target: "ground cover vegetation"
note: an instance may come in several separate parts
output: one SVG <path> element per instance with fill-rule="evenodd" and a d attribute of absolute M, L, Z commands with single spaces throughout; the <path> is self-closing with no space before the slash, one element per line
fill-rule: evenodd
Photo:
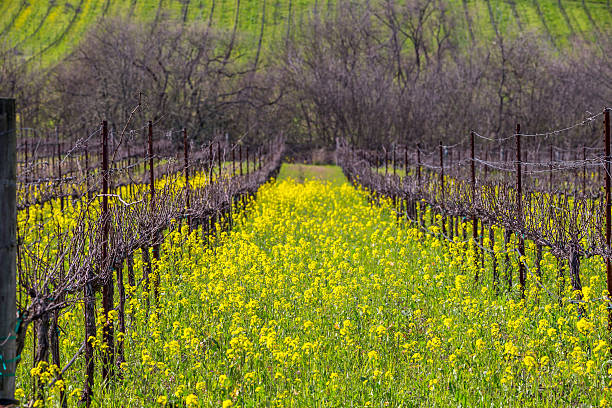
<path fill-rule="evenodd" d="M 124 339 L 126 358 L 121 367 L 123 379 L 106 386 L 103 406 L 246 406 L 271 405 L 326 406 L 479 405 L 541 406 L 546 405 L 608 405 L 610 376 L 607 364 L 609 348 L 605 304 L 587 303 L 579 315 L 569 283 L 558 299 L 551 297 L 529 278 L 529 290 L 524 299 L 511 292 L 499 291 L 486 264 L 480 282 L 472 282 L 477 263 L 469 242 L 448 242 L 435 236 L 438 221 L 424 230 L 396 213 L 391 201 L 372 199 L 369 193 L 346 184 L 334 185 L 319 181 L 296 182 L 290 179 L 267 185 L 238 217 L 233 231 L 220 233 L 209 245 L 185 227 L 170 234 L 162 246 L 163 257 L 153 264 L 160 277 L 159 297 L 155 308 L 137 291 L 126 306 L 129 329 Z M 59 404 L 60 389 L 65 388 L 70 402 L 78 400 L 83 380 L 78 369 L 40 395 L 50 405 Z M 583 295 L 588 299 L 603 294 L 602 261 L 588 261 L 583 270 Z M 35 379 L 49 381 L 57 368 L 42 363 L 34 369 L 25 362 L 21 368 L 18 394 L 30 393 Z M 79 306 L 59 318 L 66 335 L 60 346 L 68 355 L 80 346 L 80 320 L 74 318 Z M 541 260 L 545 285 L 557 285 L 557 260 L 547 252 Z M 99 321 L 94 349 L 101 347 L 103 322 Z M 532 269 L 535 247 L 528 247 L 527 262 Z M 497 243 L 495 247 L 500 265 L 504 248 Z M 140 256 L 136 255 L 135 271 L 144 269 Z M 518 268 L 514 256 L 510 268 Z M 469 230 L 469 222 L 460 226 Z"/>

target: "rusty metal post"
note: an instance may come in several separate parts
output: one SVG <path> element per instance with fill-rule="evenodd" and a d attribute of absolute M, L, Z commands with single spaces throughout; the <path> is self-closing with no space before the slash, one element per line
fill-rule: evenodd
<path fill-rule="evenodd" d="M 189 172 L 189 146 L 188 144 L 186 128 L 183 128 L 183 136 L 184 158 L 184 166 L 185 188 L 185 206 L 188 213 L 190 212 L 190 195 Z M 186 218 L 188 229 L 191 232 L 191 219 L 189 215 Z"/>
<path fill-rule="evenodd" d="M 610 163 L 611 158 L 610 147 L 610 108 L 606 108 L 604 111 L 604 132 L 605 154 L 605 184 L 606 206 L 605 210 L 606 222 L 606 249 L 610 250 L 611 241 L 612 233 L 611 235 L 612 217 L 611 186 Z M 607 281 L 608 297 L 610 297 L 612 293 L 612 264 L 609 257 L 606 257 L 606 263 Z M 608 307 L 608 329 L 612 331 L 612 308 Z"/>
<path fill-rule="evenodd" d="M 517 221 L 519 224 L 519 229 L 517 232 L 519 256 L 522 258 L 525 253 L 525 247 L 523 233 L 522 229 L 523 225 L 522 218 L 523 217 L 522 210 L 522 180 L 521 145 L 520 124 L 516 124 L 516 129 L 516 167 L 517 175 L 516 184 L 517 216 Z M 526 284 L 525 267 L 522 259 L 519 259 L 518 265 L 519 267 L 519 278 L 521 289 L 521 297 L 525 298 L 525 288 Z"/>
<path fill-rule="evenodd" d="M 102 212 L 101 210 L 103 234 L 102 241 L 102 248 L 101 271 L 103 284 L 102 291 L 102 300 L 104 313 L 106 318 L 103 329 L 103 339 L 105 346 L 102 358 L 102 375 L 103 381 L 108 381 L 112 375 L 112 371 L 114 363 L 114 344 L 113 325 L 109 321 L 109 314 L 113 309 L 114 287 L 113 275 L 109 273 L 108 247 L 109 241 L 109 230 L 110 225 L 108 199 L 109 174 L 108 151 L 108 126 L 107 121 L 102 121 Z"/>

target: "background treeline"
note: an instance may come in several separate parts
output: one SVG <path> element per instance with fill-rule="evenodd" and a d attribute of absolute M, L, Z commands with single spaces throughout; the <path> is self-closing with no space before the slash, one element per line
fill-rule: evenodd
<path fill-rule="evenodd" d="M 577 36 L 560 47 L 544 33 L 509 29 L 495 30 L 494 41 L 464 38 L 458 19 L 461 12 L 444 0 L 385 0 L 376 2 L 339 2 L 334 13 L 315 13 L 297 29 L 275 38 L 269 51 L 262 51 L 262 33 L 258 42 L 246 41 L 237 28 L 222 30 L 206 21 L 180 25 L 171 21 L 145 25 L 132 20 L 105 18 L 95 25 L 65 59 L 50 68 L 24 62 L 7 41 L 1 52 L 0 93 L 17 96 L 24 128 L 57 126 L 71 132 L 84 132 L 104 117 L 119 125 L 126 122 L 133 108 L 142 100 L 137 120 L 153 119 L 167 129 L 186 125 L 190 133 L 203 141 L 222 136 L 251 143 L 284 132 L 294 153 L 315 148 L 332 148 L 336 137 L 344 137 L 361 147 L 400 144 L 435 144 L 440 138 L 448 144 L 463 139 L 472 129 L 491 138 L 511 135 L 517 121 L 525 132 L 532 133 L 571 124 L 612 103 L 611 33 L 599 27 L 591 37 Z M 594 126 L 566 140 L 567 144 L 597 144 L 600 135 Z"/>

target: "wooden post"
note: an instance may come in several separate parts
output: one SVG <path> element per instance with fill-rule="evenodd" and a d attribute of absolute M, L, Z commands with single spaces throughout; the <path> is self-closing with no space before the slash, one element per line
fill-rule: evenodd
<path fill-rule="evenodd" d="M 446 236 L 446 231 L 444 211 L 443 209 L 445 196 L 444 185 L 444 167 L 443 150 L 443 146 L 441 140 L 439 143 L 439 149 L 440 171 L 441 198 L 440 204 L 442 219 L 441 218 L 442 226 L 442 233 Z"/>
<path fill-rule="evenodd" d="M 522 229 L 522 177 L 521 154 L 520 124 L 516 124 L 516 151 L 517 169 L 516 167 L 517 175 L 516 195 L 517 205 L 517 220 L 519 224 L 519 229 L 517 232 L 519 257 L 523 257 L 525 253 L 525 247 Z M 525 268 L 523 262 L 520 258 L 518 263 L 519 269 L 519 278 L 521 289 L 521 295 L 523 299 L 525 296 L 525 287 L 526 283 Z"/>
<path fill-rule="evenodd" d="M 420 144 L 417 144 L 417 166 L 416 170 L 417 176 L 417 195 L 418 193 L 417 200 L 420 195 L 422 187 L 421 182 L 421 159 Z M 423 226 L 425 225 L 424 218 L 424 212 L 423 201 L 419 201 L 418 208 L 418 216 L 419 224 Z"/>
<path fill-rule="evenodd" d="M 421 185 L 421 155 L 420 146 L 418 143 L 417 148 L 417 170 L 416 168 L 417 176 L 417 186 L 419 189 L 420 191 Z"/>
<path fill-rule="evenodd" d="M 150 208 L 152 212 L 154 208 L 155 187 L 154 186 L 154 172 L 153 149 L 153 130 L 152 121 L 148 121 L 148 145 L 149 167 L 149 172 L 150 180 L 149 178 L 150 190 Z"/>
<path fill-rule="evenodd" d="M 483 177 L 485 182 L 487 181 L 488 177 L 488 165 L 485 163 L 484 168 L 484 175 Z M 487 162 L 488 162 L 489 156 L 489 151 L 488 146 L 485 151 L 485 162 Z"/>
<path fill-rule="evenodd" d="M 150 186 L 150 211 L 153 212 L 155 208 L 155 183 L 154 166 L 153 153 L 154 155 L 153 146 L 153 128 L 152 121 L 148 121 L 148 154 L 149 158 L 150 180 L 149 182 Z M 159 269 L 156 269 L 154 279 L 154 291 L 155 299 L 157 300 L 159 296 Z M 160 259 L 159 246 L 158 244 L 153 244 L 153 257 L 158 260 Z"/>
<path fill-rule="evenodd" d="M 582 186 L 583 194 L 587 193 L 586 192 L 586 147 L 583 147 L 582 152 L 583 153 L 582 158 L 583 162 L 582 181 Z"/>
<path fill-rule="evenodd" d="M 85 175 L 86 191 L 86 195 L 87 199 L 91 199 L 91 194 L 89 184 L 89 171 L 90 173 L 89 163 L 88 140 L 87 142 L 86 140 L 84 148 L 85 162 Z"/>
<path fill-rule="evenodd" d="M 113 310 L 114 290 L 114 284 L 112 274 L 106 277 L 109 272 L 108 268 L 110 267 L 108 257 L 109 231 L 110 224 L 108 202 L 109 171 L 108 154 L 108 128 L 107 121 L 102 121 L 102 209 L 101 213 L 103 233 L 102 242 L 102 251 L 101 268 L 100 272 L 103 277 L 104 284 L 102 290 L 102 300 L 104 313 L 106 318 L 103 329 L 103 338 L 106 348 L 103 352 L 102 359 L 103 363 L 102 368 L 102 375 L 103 381 L 108 381 L 112 375 L 112 369 L 114 362 L 114 343 L 113 324 L 108 321 L 109 313 Z"/>
<path fill-rule="evenodd" d="M 549 151 L 549 191 L 552 192 L 553 184 L 553 148 L 551 144 Z"/>
<path fill-rule="evenodd" d="M 187 137 L 186 128 L 183 128 L 183 136 L 184 158 L 184 166 L 185 188 L 185 206 L 188 213 L 190 212 L 190 196 L 189 173 L 189 147 Z M 185 218 L 188 226 L 188 230 L 191 231 L 191 219 L 189 215 Z"/>
<path fill-rule="evenodd" d="M 233 178 L 236 174 L 235 164 L 235 148 L 232 148 L 231 150 L 232 168 L 232 176 Z"/>
<path fill-rule="evenodd" d="M 239 148 L 239 165 L 240 169 L 239 173 L 241 177 L 243 174 L 242 157 L 242 145 L 240 145 Z"/>
<path fill-rule="evenodd" d="M 94 282 L 94 275 L 92 269 L 88 268 L 86 275 L 87 278 L 83 288 L 84 302 L 84 314 L 85 340 L 86 340 L 84 353 L 85 361 L 85 382 L 81 399 L 85 404 L 87 408 L 91 407 L 91 400 L 93 393 L 94 379 L 95 374 L 94 370 L 95 368 L 94 353 L 92 341 L 95 341 L 96 335 L 95 310 L 95 293 L 93 284 Z M 87 178 L 89 175 L 89 168 L 87 146 L 86 144 L 86 158 Z M 87 190 L 88 198 L 91 198 L 91 193 L 88 185 Z"/>
<path fill-rule="evenodd" d="M 610 250 L 611 240 L 611 232 L 612 220 L 611 211 L 612 207 L 611 198 L 611 189 L 610 162 L 611 158 L 610 151 L 610 109 L 606 108 L 604 111 L 604 132 L 605 154 L 605 184 L 606 206 L 605 210 L 606 222 L 606 249 Z M 606 260 L 608 298 L 612 295 L 612 265 L 609 256 Z M 608 307 L 608 329 L 612 331 L 612 308 Z"/>
<path fill-rule="evenodd" d="M 28 156 L 28 140 L 25 136 L 25 135 L 22 129 L 21 132 L 21 136 L 24 137 L 25 146 L 25 150 L 24 165 L 21 167 L 23 168 L 25 173 L 25 177 L 26 189 L 29 187 L 27 185 L 29 180 L 28 173 L 28 161 L 29 157 Z"/>
<path fill-rule="evenodd" d="M 498 290 L 499 280 L 497 270 L 497 259 L 496 254 L 494 249 L 495 243 L 495 235 L 494 226 L 492 222 L 489 226 L 489 241 L 492 264 L 493 287 Z"/>
<path fill-rule="evenodd" d="M 213 146 L 212 141 L 209 145 L 209 184 L 212 183 L 213 173 L 213 162 L 214 164 L 213 157 Z"/>
<path fill-rule="evenodd" d="M 471 180 L 472 190 L 473 210 L 475 213 L 476 195 L 475 155 L 475 133 L 472 131 L 470 135 L 471 161 Z M 478 262 L 479 256 L 478 249 L 476 244 L 478 235 L 478 219 L 474 214 L 472 218 L 473 228 L 472 235 L 474 252 L 475 254 L 475 262 L 476 268 L 475 279 L 477 282 L 479 277 L 478 268 Z"/>
<path fill-rule="evenodd" d="M 384 148 L 385 156 L 384 160 L 385 162 L 385 177 L 388 173 L 388 152 L 386 148 Z"/>
<path fill-rule="evenodd" d="M 61 148 L 62 144 L 59 140 L 58 128 L 56 127 L 55 129 L 57 141 L 57 174 L 58 180 L 57 182 L 59 187 L 60 201 L 60 207 L 61 211 L 64 211 L 64 196 L 62 190 L 62 157 L 61 159 L 62 150 Z"/>
<path fill-rule="evenodd" d="M 14 399 L 16 359 L 16 336 L 17 326 L 20 322 L 16 319 L 17 313 L 16 306 L 16 251 L 17 247 L 16 234 L 16 126 L 15 98 L 0 98 L 0 252 L 0 394 L 0 405 L 18 404 Z"/>
<path fill-rule="evenodd" d="M 221 150 L 221 146 L 220 141 L 218 141 L 217 146 L 218 165 L 218 177 L 220 180 L 222 173 L 222 163 Z"/>

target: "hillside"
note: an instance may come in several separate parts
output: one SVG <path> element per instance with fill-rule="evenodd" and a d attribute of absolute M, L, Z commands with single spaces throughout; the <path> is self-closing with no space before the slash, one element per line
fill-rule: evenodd
<path fill-rule="evenodd" d="M 103 16 L 122 16 L 136 19 L 153 24 L 163 18 L 175 20 L 178 24 L 200 20 L 205 22 L 212 21 L 213 26 L 230 29 L 233 25 L 238 10 L 239 33 L 256 42 L 264 22 L 264 42 L 269 44 L 271 39 L 286 35 L 288 26 L 298 29 L 317 6 L 321 12 L 333 12 L 336 3 L 332 0 L 204 0 L 3 0 L 0 4 L 0 37 L 18 45 L 20 52 L 44 65 L 55 62 L 71 50 L 87 29 Z M 453 7 L 451 11 L 456 17 L 462 42 L 486 38 L 492 38 L 496 31 L 536 30 L 541 32 L 557 46 L 562 45 L 572 36 L 588 38 L 602 30 L 612 28 L 612 6 L 608 0 L 452 0 Z"/>

